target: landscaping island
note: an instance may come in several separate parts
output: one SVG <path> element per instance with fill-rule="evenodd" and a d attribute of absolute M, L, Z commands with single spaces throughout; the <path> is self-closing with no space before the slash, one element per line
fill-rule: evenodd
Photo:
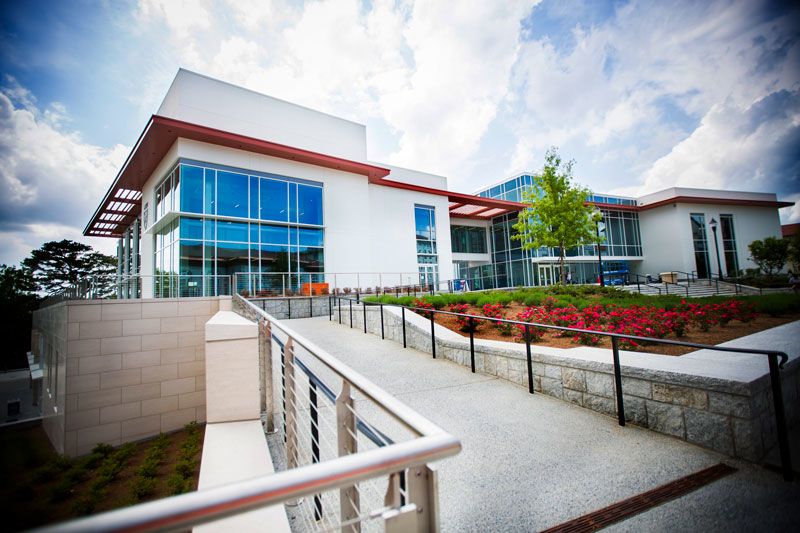
<path fill-rule="evenodd" d="M 434 309 L 494 319 L 503 319 L 542 324 L 714 345 L 800 319 L 800 296 L 793 294 L 773 294 L 761 296 L 715 297 L 685 299 L 674 295 L 648 296 L 608 287 L 581 285 L 426 296 L 422 298 L 385 296 L 364 298 L 368 302 L 404 305 L 421 309 Z M 468 337 L 471 326 L 476 338 L 524 343 L 524 327 L 490 320 L 476 320 L 434 312 L 435 323 Z M 601 335 L 575 334 L 530 326 L 531 342 L 541 345 L 568 349 L 578 345 L 610 347 L 610 339 Z M 620 349 L 669 355 L 680 355 L 691 352 L 693 348 L 660 344 L 644 344 L 630 340 L 621 340 Z M 425 311 L 419 309 L 418 314 L 429 317 Z"/>

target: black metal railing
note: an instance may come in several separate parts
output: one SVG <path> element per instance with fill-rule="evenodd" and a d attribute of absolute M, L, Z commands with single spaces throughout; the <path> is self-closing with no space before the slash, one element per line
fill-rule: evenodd
<path fill-rule="evenodd" d="M 640 343 L 659 344 L 734 353 L 763 355 L 768 358 L 771 389 L 775 413 L 776 425 L 783 477 L 790 482 L 793 478 L 788 432 L 780 372 L 788 361 L 788 355 L 781 351 L 717 346 L 684 341 L 639 336 L 539 323 L 488 317 L 479 315 L 377 302 L 360 301 L 355 304 L 363 306 L 364 326 L 364 333 L 367 333 L 366 318 L 366 306 L 380 306 L 380 315 L 382 338 L 385 338 L 383 306 L 401 307 L 402 334 L 403 348 L 407 348 L 406 327 L 406 310 L 429 316 L 432 358 L 436 359 L 436 344 L 434 318 L 436 314 L 465 318 L 472 326 L 475 321 L 486 321 L 494 324 L 503 323 L 522 328 L 523 333 L 522 338 L 526 346 L 527 381 L 529 394 L 534 394 L 534 384 L 532 364 L 530 328 L 536 328 L 607 337 L 611 340 L 612 363 L 614 374 L 618 424 L 625 427 L 624 405 L 619 354 L 619 343 L 623 340 L 630 340 Z M 335 296 L 330 296 L 331 300 L 329 320 L 333 320 L 333 310 L 334 302 L 339 311 L 339 322 L 341 325 L 341 301 L 347 299 L 350 311 L 350 328 L 353 328 L 352 299 Z M 471 371 L 475 373 L 475 351 L 474 328 L 470 328 L 469 340 L 470 344 Z"/>
<path fill-rule="evenodd" d="M 629 274 L 635 277 L 635 283 L 637 286 L 637 290 L 641 295 L 641 288 L 642 282 L 646 286 L 651 288 L 657 290 L 659 295 L 663 294 L 662 293 L 661 288 L 652 285 L 649 277 L 641 275 L 636 273 Z M 644 282 L 640 281 L 644 279 Z"/>

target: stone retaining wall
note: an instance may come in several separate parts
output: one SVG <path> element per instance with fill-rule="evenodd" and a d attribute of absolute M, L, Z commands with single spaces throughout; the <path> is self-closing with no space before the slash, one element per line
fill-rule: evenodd
<path fill-rule="evenodd" d="M 261 298 L 248 298 L 252 303 L 266 312 L 278 319 L 303 318 L 322 316 L 328 316 L 330 311 L 328 296 L 316 296 L 314 297 Z"/>
<path fill-rule="evenodd" d="M 772 397 L 768 373 L 748 382 L 672 371 L 655 370 L 630 364 L 631 359 L 662 356 L 623 352 L 622 383 L 626 421 L 735 457 L 758 461 L 777 443 Z M 611 350 L 583 347 L 571 350 L 546 347 L 532 344 L 534 390 L 607 415 L 617 416 Z M 501 378 L 528 388 L 525 344 L 484 340 L 475 340 L 475 371 Z M 470 367 L 469 339 L 436 324 L 436 356 Z M 782 372 L 784 398 L 789 425 L 796 423 L 799 417 L 798 394 L 800 387 L 800 361 L 792 360 Z M 406 310 L 406 336 L 407 346 L 431 353 L 430 321 Z M 402 343 L 402 327 L 399 308 L 384 306 L 384 331 L 387 340 Z M 367 331 L 373 334 L 381 335 L 380 311 L 378 306 L 368 306 L 367 311 Z M 363 308 L 354 306 L 353 327 L 363 331 Z M 342 327 L 350 325 L 349 309 L 345 307 L 342 314 Z M 334 307 L 334 321 L 338 321 L 338 310 Z"/>

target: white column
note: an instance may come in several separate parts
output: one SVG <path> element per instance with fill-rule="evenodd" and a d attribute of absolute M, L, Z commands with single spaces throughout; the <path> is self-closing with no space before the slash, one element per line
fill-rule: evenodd
<path fill-rule="evenodd" d="M 122 279 L 123 257 L 123 239 L 119 238 L 117 245 L 117 282 L 116 286 L 117 290 L 117 298 L 120 299 L 122 298 Z"/>
<path fill-rule="evenodd" d="M 130 227 L 126 229 L 124 239 L 124 273 L 125 283 L 124 298 L 129 300 L 130 296 L 130 262 L 131 240 L 131 231 Z"/>

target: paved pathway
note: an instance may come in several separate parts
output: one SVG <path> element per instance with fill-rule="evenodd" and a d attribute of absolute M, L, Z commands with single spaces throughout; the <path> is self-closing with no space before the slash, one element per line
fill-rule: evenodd
<path fill-rule="evenodd" d="M 779 475 L 663 435 L 633 426 L 619 427 L 614 419 L 540 394 L 530 395 L 521 387 L 499 379 L 478 374 L 446 360 L 432 360 L 430 354 L 419 352 L 322 318 L 291 320 L 292 327 L 460 439 L 464 448 L 459 455 L 439 463 L 441 519 L 442 531 L 533 531 L 549 527 L 651 489 L 724 460 L 740 469 L 737 473 L 672 502 L 611 527 L 626 531 L 659 530 L 777 530 L 797 527 L 796 510 L 789 511 L 800 499 L 800 485 L 783 483 Z"/>

